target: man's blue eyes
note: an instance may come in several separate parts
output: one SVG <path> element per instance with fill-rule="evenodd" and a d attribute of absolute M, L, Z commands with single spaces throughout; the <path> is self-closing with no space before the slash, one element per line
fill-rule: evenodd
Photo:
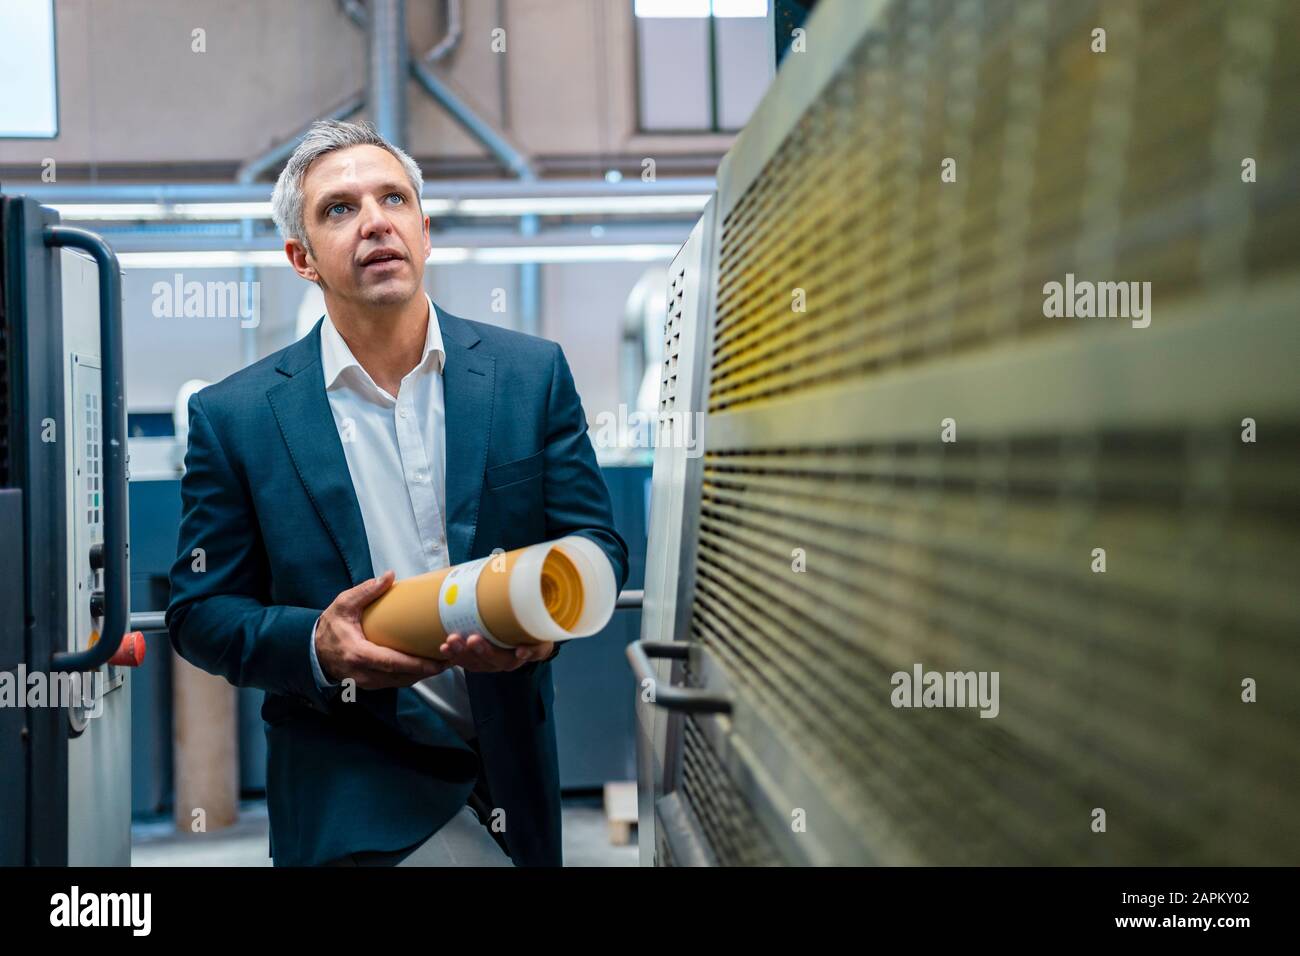
<path fill-rule="evenodd" d="M 342 202 L 331 205 L 327 210 L 327 215 L 332 215 L 335 210 L 341 208 L 347 208 L 347 204 Z M 404 197 L 399 193 L 391 193 L 384 198 L 392 198 L 396 197 L 400 202 L 405 202 Z"/>

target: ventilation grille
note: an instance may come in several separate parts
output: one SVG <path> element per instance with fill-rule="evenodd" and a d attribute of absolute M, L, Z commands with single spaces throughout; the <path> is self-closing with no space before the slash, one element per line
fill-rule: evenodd
<path fill-rule="evenodd" d="M 92 528 L 100 523 L 102 511 L 101 502 L 102 453 L 101 436 L 101 419 L 98 395 L 88 392 L 84 396 L 83 420 L 86 476 L 85 483 L 85 505 L 87 525 Z"/>
<path fill-rule="evenodd" d="M 719 864 L 725 866 L 771 866 L 779 864 L 780 858 L 767 839 L 749 807 L 740 796 L 693 718 L 686 718 L 684 724 L 681 793 L 695 815 L 703 835 Z"/>
<path fill-rule="evenodd" d="M 747 702 L 772 721 L 812 782 L 882 863 L 1204 862 L 1292 860 L 1300 847 L 1300 779 L 1293 754 L 1300 735 L 1300 668 L 1294 646 L 1300 623 L 1293 578 L 1300 561 L 1300 509 L 1292 482 L 1300 472 L 1300 431 L 1254 446 L 1216 434 L 1112 434 L 1096 440 L 804 448 L 706 455 L 691 638 L 703 642 Z M 976 709 L 899 709 L 891 705 L 891 675 L 918 663 L 930 671 L 999 671 L 1000 714 L 981 720 Z M 1242 703 L 1240 680 L 1255 677 L 1269 707 Z M 687 761 L 701 778 L 711 769 L 687 732 Z M 1090 832 L 1091 812 L 1104 807 L 1112 823 L 1103 839 Z M 1105 573 L 1092 571 L 1098 546 L 1108 553 Z M 689 790 L 701 817 L 706 787 Z"/>
<path fill-rule="evenodd" d="M 659 409 L 661 416 L 674 412 L 677 407 L 677 387 L 682 348 L 681 342 L 684 305 L 688 285 L 685 265 L 671 270 L 667 301 L 667 312 L 665 324 L 665 341 L 660 388 Z"/>
<path fill-rule="evenodd" d="M 746 184 L 722 182 L 707 431 L 689 634 L 716 659 L 744 712 L 769 725 L 789 766 L 772 768 L 783 798 L 812 793 L 832 808 L 838 830 L 809 815 L 809 829 L 835 859 L 902 863 L 1293 863 L 1300 858 L 1300 670 L 1295 572 L 1300 562 L 1300 389 L 1263 379 L 1242 355 L 1286 355 L 1295 335 L 1262 306 L 1267 289 L 1300 289 L 1300 195 L 1290 171 L 1300 166 L 1300 4 L 1150 1 L 1079 2 L 894 2 Z M 1078 279 L 1151 283 L 1151 330 L 1131 328 L 1142 317 L 1046 318 L 1044 285 Z M 924 671 L 999 674 L 998 717 L 981 720 L 978 708 L 895 708 L 894 674 Z M 927 438 L 897 422 L 941 392 L 965 428 L 957 444 L 941 442 L 939 413 Z M 785 99 L 769 97 L 740 149 L 758 147 Z M 1256 443 L 1241 440 L 1242 419 L 1263 408 Z M 1206 342 L 1254 344 L 1224 357 Z M 1242 702 L 1244 680 L 1258 681 L 1258 702 Z M 1091 51 L 1096 26 L 1105 27 L 1106 53 Z M 812 25 L 850 17 L 831 6 Z M 1258 182 L 1243 182 L 1244 159 L 1255 161 Z M 943 181 L 943 158 L 955 159 L 955 182 Z M 805 74 L 791 61 L 777 83 Z"/>
<path fill-rule="evenodd" d="M 947 357 L 1078 332 L 1081 322 L 1127 324 L 1113 319 L 1073 320 L 1043 317 L 1044 283 L 1065 279 L 1151 281 L 1157 322 L 1177 303 L 1291 267 L 1300 239 L 1300 195 L 1291 172 L 1299 165 L 1300 5 L 1284 0 L 1237 3 L 1137 0 L 1114 3 L 973 2 L 895 3 L 781 144 L 721 223 L 710 411 L 755 407 L 810 388 L 917 366 Z M 1106 53 L 1091 52 L 1093 27 L 1106 27 Z M 1242 162 L 1254 158 L 1259 182 L 1242 183 Z M 943 158 L 955 159 L 956 182 L 941 181 Z"/>

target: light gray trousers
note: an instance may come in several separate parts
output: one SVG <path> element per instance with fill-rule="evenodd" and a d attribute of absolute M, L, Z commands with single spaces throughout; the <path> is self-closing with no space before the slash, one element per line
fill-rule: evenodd
<path fill-rule="evenodd" d="M 512 866 L 512 862 L 480 821 L 473 809 L 466 805 L 445 825 L 420 844 L 395 851 L 362 851 L 328 862 L 326 866 L 392 866 L 409 867 L 432 866 Z"/>

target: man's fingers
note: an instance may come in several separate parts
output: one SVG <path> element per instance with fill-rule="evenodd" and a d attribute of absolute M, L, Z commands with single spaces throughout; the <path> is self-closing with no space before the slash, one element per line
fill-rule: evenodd
<path fill-rule="evenodd" d="M 534 645 L 523 645 L 515 648 L 515 656 L 523 662 L 542 660 L 550 656 L 554 645 L 550 642 L 542 642 Z"/>
<path fill-rule="evenodd" d="M 395 578 L 394 572 L 390 569 L 378 576 L 340 593 L 334 603 L 343 610 L 358 612 L 370 604 L 388 590 Z"/>
<path fill-rule="evenodd" d="M 459 665 L 472 664 L 478 661 L 478 657 L 468 645 L 466 636 L 454 632 L 449 634 L 439 648 L 439 652 L 447 658 L 450 663 Z"/>
<path fill-rule="evenodd" d="M 500 648 L 493 644 L 480 634 L 470 634 L 466 642 L 466 657 L 475 662 L 481 667 L 491 670 L 512 671 L 521 666 L 524 662 L 517 659 L 513 650 Z"/>
<path fill-rule="evenodd" d="M 435 676 L 445 670 L 445 663 L 438 661 L 419 657 L 366 642 L 359 652 L 360 656 L 357 666 L 362 669 L 369 670 L 391 675 Z"/>
<path fill-rule="evenodd" d="M 508 654 L 488 642 L 481 634 L 473 633 L 466 639 L 466 650 L 478 659 L 487 660 L 499 657 Z"/>

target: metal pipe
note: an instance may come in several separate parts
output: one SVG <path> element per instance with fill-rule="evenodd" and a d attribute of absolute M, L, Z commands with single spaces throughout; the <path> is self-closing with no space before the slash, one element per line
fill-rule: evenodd
<path fill-rule="evenodd" d="M 591 237 L 589 228 L 566 226 L 549 227 L 530 237 L 504 226 L 492 228 L 460 228 L 440 232 L 432 239 L 433 261 L 437 262 L 441 250 L 450 249 L 465 250 L 521 248 L 525 249 L 578 246 L 605 249 L 630 245 L 665 245 L 680 246 L 688 236 L 692 223 L 657 223 L 620 223 L 606 226 L 604 235 L 598 239 Z M 209 252 L 213 251 L 266 252 L 282 253 L 283 245 L 277 236 L 261 235 L 247 241 L 237 234 L 171 236 L 156 231 L 104 225 L 97 230 L 111 241 L 118 254 L 148 252 Z"/>
<path fill-rule="evenodd" d="M 513 174 L 522 180 L 533 180 L 538 176 L 531 160 L 523 150 L 516 146 L 466 104 L 448 84 L 423 62 L 413 61 L 411 65 L 411 73 L 427 94 L 454 118 L 469 135 L 482 145 Z"/>
<path fill-rule="evenodd" d="M 540 335 L 541 263 L 531 262 L 520 264 L 518 274 L 520 306 L 520 316 L 518 330 L 534 336 Z M 520 217 L 520 234 L 527 241 L 534 240 L 540 231 L 540 218 L 534 214 Z"/>
<path fill-rule="evenodd" d="M 430 68 L 430 64 L 443 57 L 458 41 L 461 30 L 459 3 L 453 2 L 448 11 L 449 35 L 422 59 L 409 61 L 409 70 L 432 99 L 437 103 L 492 155 L 520 180 L 529 181 L 537 179 L 537 173 L 528 155 L 480 116 Z M 519 329 L 530 334 L 538 335 L 540 323 L 541 279 L 540 264 L 527 263 L 520 266 L 518 275 L 520 307 Z M 373 49 L 380 4 L 377 0 L 375 15 L 369 18 L 345 2 L 344 9 L 358 26 L 365 27 L 369 19 Z M 523 236 L 534 236 L 538 229 L 537 216 L 521 216 L 520 231 Z"/>
<path fill-rule="evenodd" d="M 368 17 L 364 5 L 358 0 L 339 0 L 339 5 L 343 12 L 348 15 L 357 26 L 362 29 L 367 29 L 368 25 Z"/>
<path fill-rule="evenodd" d="M 447 57 L 458 45 L 462 35 L 462 13 L 460 0 L 446 0 L 445 6 L 447 23 L 447 32 L 441 41 L 428 51 L 423 58 L 423 62 L 427 64 L 433 64 Z"/>
<path fill-rule="evenodd" d="M 289 137 L 269 149 L 260 155 L 241 164 L 236 175 L 236 182 L 243 185 L 255 183 L 263 174 L 274 169 L 286 161 L 310 128 L 311 122 L 302 126 Z M 325 114 L 325 118 L 344 120 L 361 110 L 367 101 L 364 92 L 357 91 L 346 98 Z M 197 186 L 161 187 L 176 190 L 204 188 Z M 259 198 L 269 198 L 269 190 L 257 194 Z M 196 201 L 178 199 L 174 201 Z"/>
<path fill-rule="evenodd" d="M 378 134 L 390 143 L 406 150 L 408 121 L 405 88 L 409 66 L 409 51 L 407 39 L 405 0 L 372 0 L 369 18 L 368 51 L 368 102 L 370 118 Z"/>
<path fill-rule="evenodd" d="M 526 182 L 536 180 L 538 176 L 530 158 L 474 111 L 439 77 L 423 62 L 413 62 L 412 73 L 428 94 L 459 122 L 462 127 L 521 180 Z M 518 277 L 518 293 L 520 304 L 518 330 L 533 335 L 540 335 L 541 267 L 536 263 L 526 263 L 519 266 Z M 520 233 L 525 236 L 535 235 L 538 229 L 538 216 L 526 215 L 520 219 Z"/>
<path fill-rule="evenodd" d="M 644 182 L 637 177 L 615 182 L 597 179 L 436 180 L 426 183 L 422 199 L 454 202 L 465 199 L 591 198 L 668 195 L 711 195 L 716 189 L 716 180 L 710 177 L 685 177 Z M 228 183 L 121 184 L 99 183 L 69 184 L 13 181 L 6 183 L 6 192 L 30 196 L 43 204 L 145 203 L 162 205 L 216 203 L 269 202 L 273 184 L 250 182 Z M 295 140 L 275 147 L 290 153 L 296 144 Z"/>
<path fill-rule="evenodd" d="M 427 65 L 438 58 L 432 55 L 444 44 L 440 43 L 423 59 L 409 59 L 409 69 L 412 75 L 432 98 L 441 106 L 475 139 L 509 170 L 521 179 L 535 179 L 537 174 L 528 156 L 476 113 L 439 77 Z M 340 0 L 340 5 L 357 26 L 363 29 L 369 29 L 370 18 L 360 4 L 346 0 Z M 454 13 L 459 30 L 459 10 Z"/>
<path fill-rule="evenodd" d="M 130 615 L 129 622 L 129 630 L 150 631 L 167 630 L 165 611 L 151 611 L 149 612 L 135 612 Z"/>
<path fill-rule="evenodd" d="M 448 24 L 447 34 L 423 56 L 423 62 L 431 64 L 444 59 L 458 46 L 462 35 L 462 9 L 460 0 L 446 0 L 446 17 Z M 368 31 L 369 18 L 364 5 L 358 0 L 339 0 L 339 7 L 353 22 L 357 27 Z"/>

